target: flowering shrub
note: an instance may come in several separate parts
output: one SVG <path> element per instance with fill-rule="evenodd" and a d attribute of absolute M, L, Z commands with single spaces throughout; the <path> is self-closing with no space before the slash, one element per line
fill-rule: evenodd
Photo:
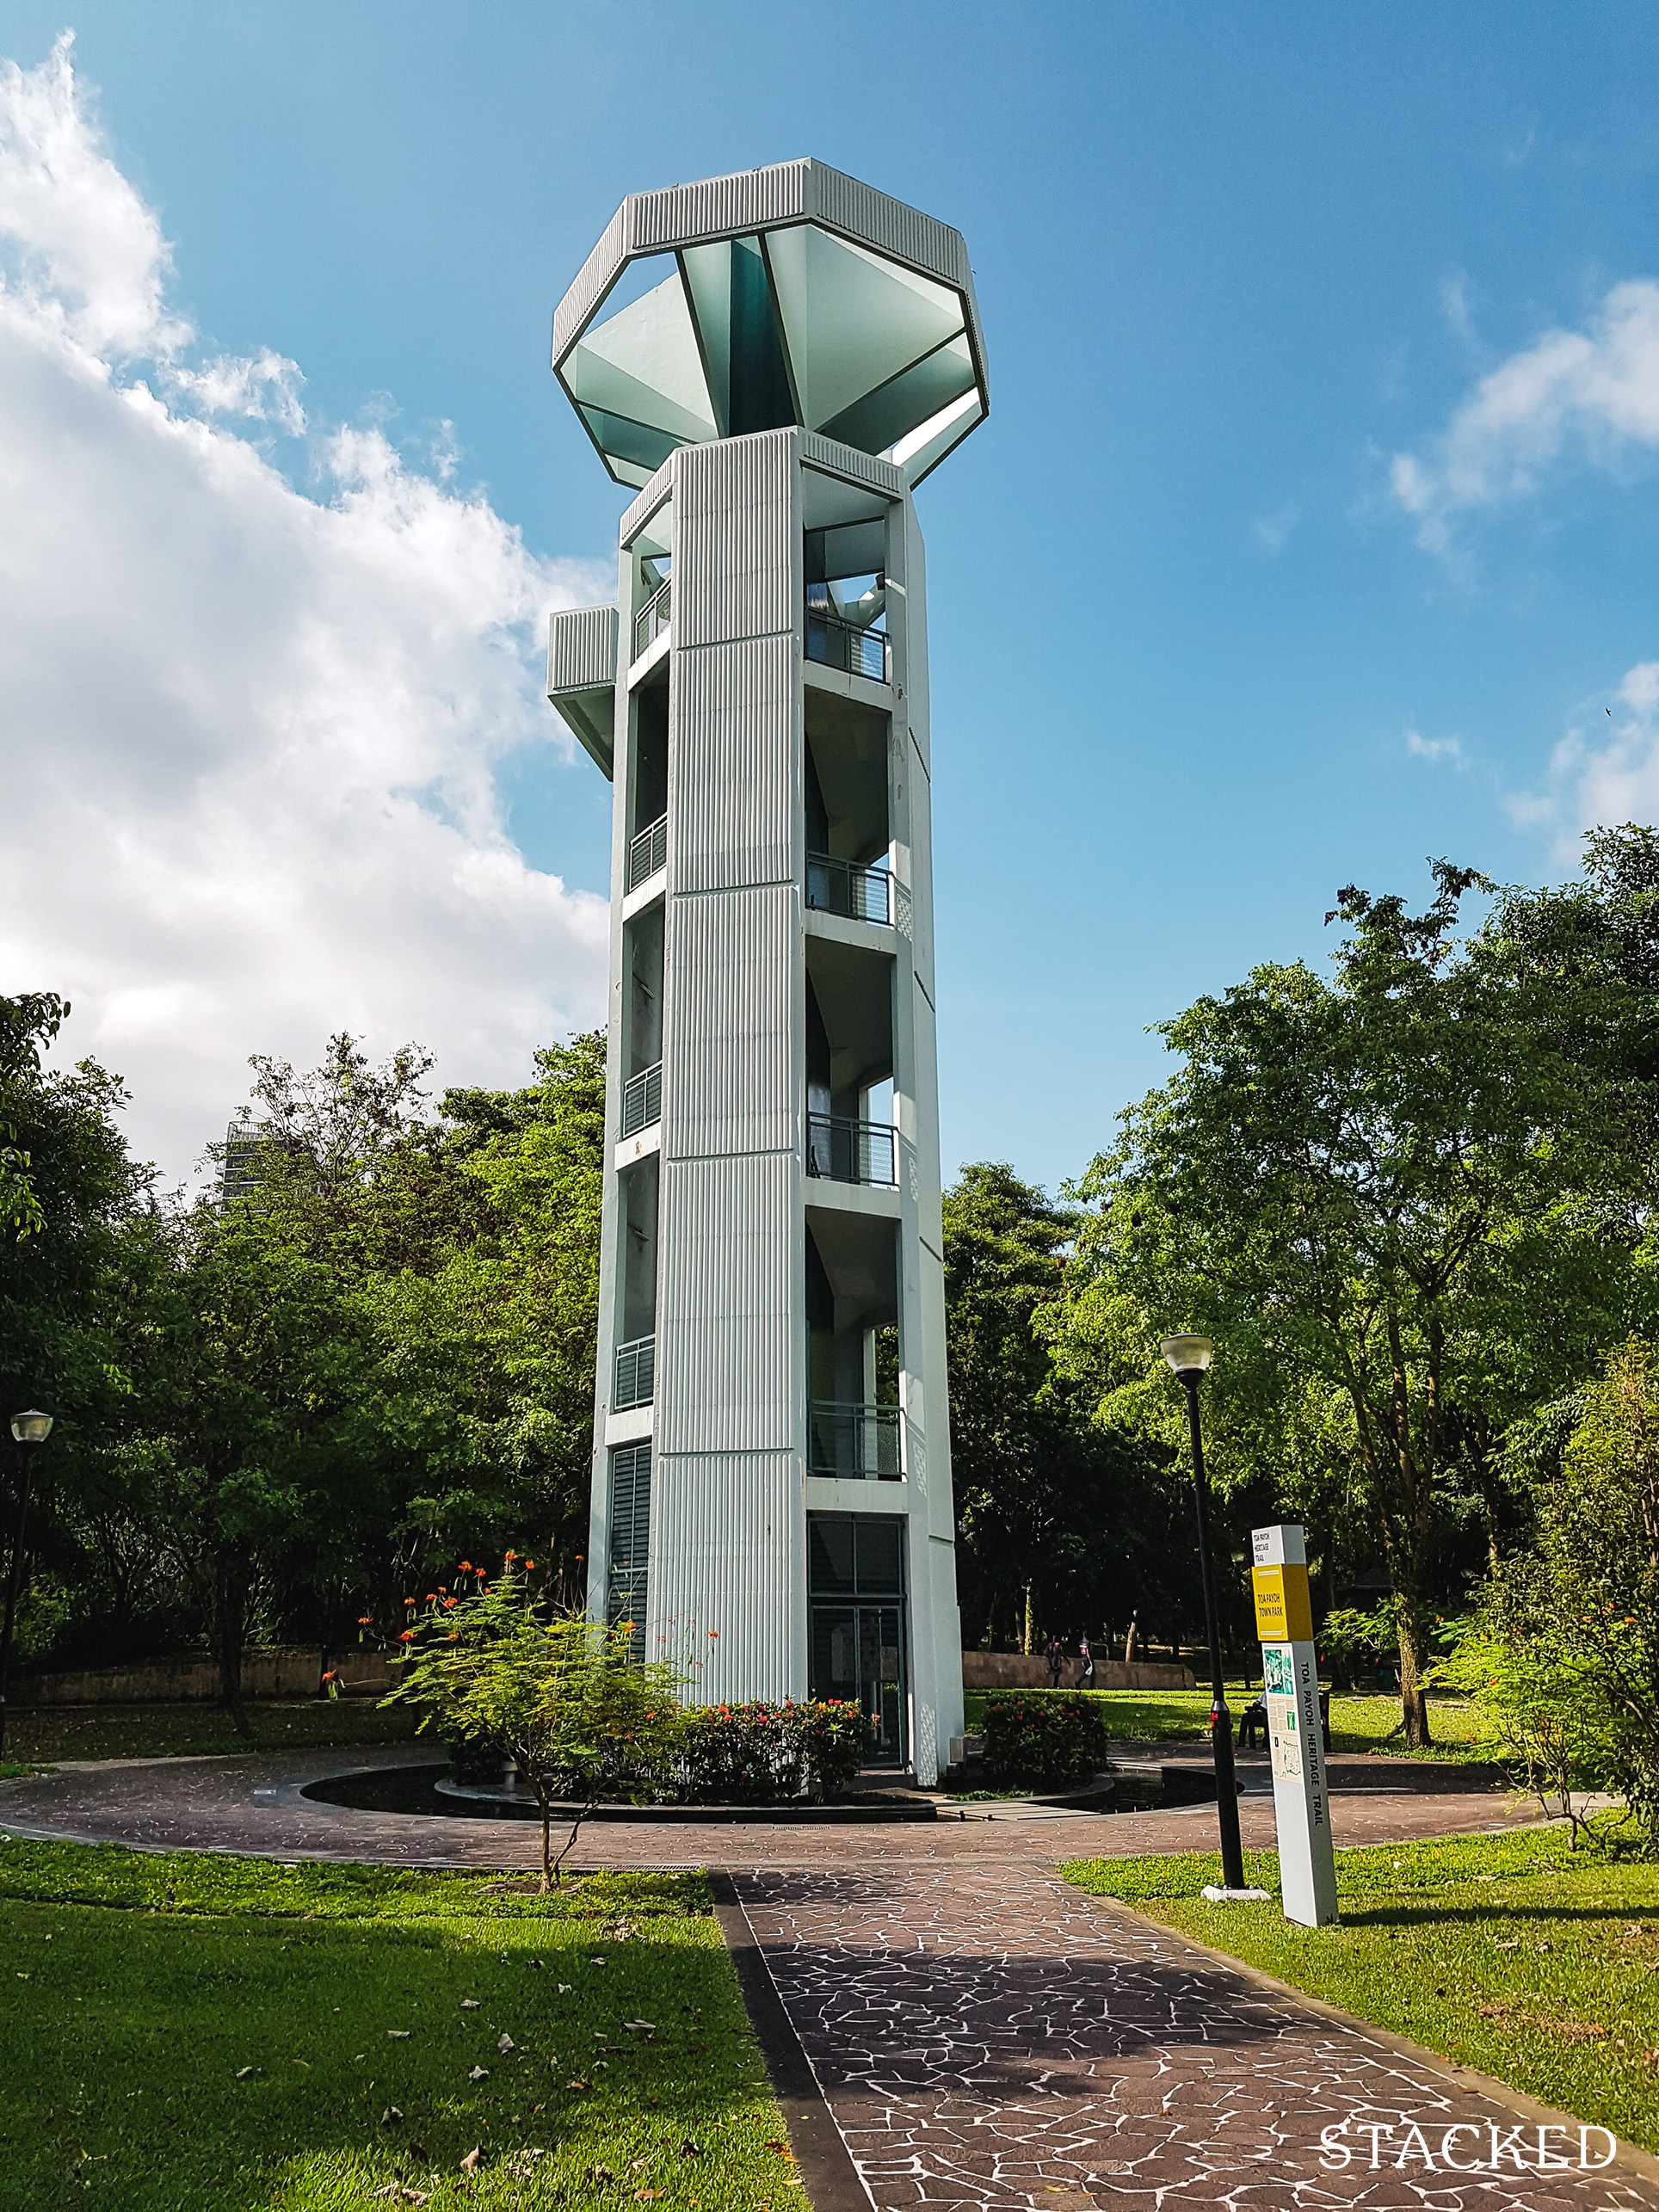
<path fill-rule="evenodd" d="M 860 1764 L 865 1734 L 861 1710 L 856 1703 L 831 1701 L 755 1703 L 691 1708 L 682 1716 L 679 1749 L 680 1796 L 688 1802 L 769 1805 L 807 1795 L 817 1799 L 843 1788 Z"/>
<path fill-rule="evenodd" d="M 1061 1787 L 1088 1781 L 1107 1765 L 1107 1737 L 1100 1709 L 1088 1693 L 1074 1691 L 992 1694 L 986 1698 L 984 1728 L 985 1763 L 990 1774 L 998 1783 L 1024 1782 L 1038 1786 Z"/>

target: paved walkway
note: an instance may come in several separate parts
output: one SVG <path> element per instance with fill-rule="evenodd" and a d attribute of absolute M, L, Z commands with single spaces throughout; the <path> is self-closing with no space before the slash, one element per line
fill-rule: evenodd
<path fill-rule="evenodd" d="M 1539 2172 L 1539 2112 L 1394 2040 L 1341 2021 L 1058 1879 L 1056 1862 L 1077 1854 L 1212 1848 L 1213 1808 L 1174 1813 L 849 1827 L 594 1823 L 578 1846 L 583 1864 L 709 1865 L 731 1870 L 787 2012 L 878 2212 L 1185 2212 L 1220 2205 L 1249 2212 L 1362 2205 L 1369 2212 L 1586 2212 L 1659 2205 L 1659 2187 L 1625 2159 L 1606 2172 Z M 342 1766 L 341 1754 L 106 1764 L 0 1785 L 0 1827 L 11 1833 L 429 1864 L 507 1867 L 533 1863 L 538 1839 L 532 1824 L 422 1820 L 318 1805 L 299 1796 L 303 1782 Z M 1333 1762 L 1337 1839 L 1352 1843 L 1510 1826 L 1528 1808 L 1490 1793 L 1471 1793 L 1456 1770 L 1372 1760 Z M 1247 1845 L 1271 1841 L 1271 1802 L 1247 1797 L 1241 1807 Z M 1332 2127 L 1351 2152 L 1346 2170 L 1321 2159 L 1321 2131 Z M 408 1764 L 400 1750 L 352 1758 L 354 1766 Z M 1545 2140 L 1577 2160 L 1576 2130 Z"/>

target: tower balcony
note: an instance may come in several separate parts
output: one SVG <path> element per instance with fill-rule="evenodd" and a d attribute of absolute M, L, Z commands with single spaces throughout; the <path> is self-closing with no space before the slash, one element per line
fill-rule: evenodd
<path fill-rule="evenodd" d="M 653 1125 L 661 1119 L 662 1063 L 660 1060 L 631 1079 L 624 1088 L 620 1134 L 624 1139 Z"/>
<path fill-rule="evenodd" d="M 655 1334 L 618 1345 L 615 1351 L 614 1385 L 611 1405 L 614 1412 L 624 1412 L 653 1404 L 654 1395 Z"/>
<path fill-rule="evenodd" d="M 893 878 L 889 871 L 862 866 L 820 853 L 808 853 L 806 863 L 806 904 L 809 909 L 885 927 L 893 927 Z"/>
<path fill-rule="evenodd" d="M 631 661 L 637 662 L 661 634 L 670 627 L 672 609 L 672 578 L 663 582 L 634 617 Z"/>
<path fill-rule="evenodd" d="M 897 1132 L 892 1126 L 865 1122 L 852 1118 L 814 1113 L 808 1116 L 806 1170 L 810 1177 L 888 1189 L 897 1187 Z"/>
<path fill-rule="evenodd" d="M 631 892 L 666 866 L 668 817 L 666 812 L 629 841 L 625 872 L 625 892 Z"/>
<path fill-rule="evenodd" d="M 861 1402 L 812 1401 L 808 1407 L 808 1470 L 811 1474 L 854 1480 L 901 1481 L 903 1477 L 900 1408 Z"/>
<path fill-rule="evenodd" d="M 884 685 L 891 684 L 891 645 L 886 632 L 861 627 L 809 603 L 805 612 L 805 653 L 807 660 Z"/>

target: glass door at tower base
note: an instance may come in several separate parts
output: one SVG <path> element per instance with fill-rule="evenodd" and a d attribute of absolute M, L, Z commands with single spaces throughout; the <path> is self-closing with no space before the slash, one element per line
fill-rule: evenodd
<path fill-rule="evenodd" d="M 901 1611 L 897 1606 L 815 1605 L 813 1608 L 812 1697 L 858 1703 L 863 1713 L 866 1734 L 865 1765 L 898 1766 L 904 1763 L 904 1711 Z"/>

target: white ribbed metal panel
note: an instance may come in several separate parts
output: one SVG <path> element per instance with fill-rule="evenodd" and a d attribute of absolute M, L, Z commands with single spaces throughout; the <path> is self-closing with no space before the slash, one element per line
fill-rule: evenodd
<path fill-rule="evenodd" d="M 894 498 L 902 497 L 909 486 L 900 471 L 878 457 L 870 456 L 815 432 L 800 433 L 800 452 L 803 461 L 818 464 L 834 472 L 868 486 Z"/>
<path fill-rule="evenodd" d="M 665 967 L 669 981 L 664 1032 L 663 1127 L 667 1157 L 688 1159 L 718 1154 L 792 1152 L 796 1140 L 795 995 L 799 932 L 797 892 L 791 884 L 706 896 L 669 898 L 666 927 Z"/>
<path fill-rule="evenodd" d="M 626 550 L 640 527 L 650 517 L 669 490 L 672 472 L 679 454 L 677 448 L 662 464 L 625 511 L 620 527 L 620 545 Z"/>
<path fill-rule="evenodd" d="M 961 234 L 953 228 L 825 164 L 813 163 L 811 182 L 814 211 L 827 223 L 871 246 L 885 250 L 955 287 L 963 287 L 970 279 L 967 253 Z"/>
<path fill-rule="evenodd" d="M 620 206 L 555 311 L 552 330 L 552 357 L 555 367 L 609 286 L 626 256 L 626 200 Z"/>
<path fill-rule="evenodd" d="M 558 611 L 551 615 L 546 688 L 549 696 L 610 687 L 615 682 L 619 619 L 618 607 L 613 603 L 602 606 Z"/>
<path fill-rule="evenodd" d="M 793 1617 L 799 1599 L 791 1561 L 799 1545 L 794 1526 L 792 1463 L 783 1452 L 726 1452 L 659 1457 L 656 1469 L 649 1634 L 651 1654 L 687 1663 L 692 1679 L 684 1695 L 694 1704 L 799 1696 L 805 1686 L 792 1680 Z"/>
<path fill-rule="evenodd" d="M 799 744 L 794 702 L 792 637 L 780 635 L 681 653 L 675 660 L 670 742 L 674 830 L 670 856 L 670 889 L 676 892 L 697 892 L 792 880 Z"/>
<path fill-rule="evenodd" d="M 683 449 L 678 456 L 675 504 L 675 643 L 679 650 L 793 630 L 798 563 L 791 526 L 790 491 L 795 431 L 781 429 Z"/>
<path fill-rule="evenodd" d="M 817 164 L 801 160 L 632 196 L 625 205 L 631 212 L 631 249 L 636 252 L 661 251 L 696 242 L 801 219 L 807 212 L 808 176 Z"/>
<path fill-rule="evenodd" d="M 788 1154 L 663 1161 L 660 1188 L 657 1443 L 661 1452 L 780 1450 L 792 1446 L 794 1429 L 793 1160 Z"/>

